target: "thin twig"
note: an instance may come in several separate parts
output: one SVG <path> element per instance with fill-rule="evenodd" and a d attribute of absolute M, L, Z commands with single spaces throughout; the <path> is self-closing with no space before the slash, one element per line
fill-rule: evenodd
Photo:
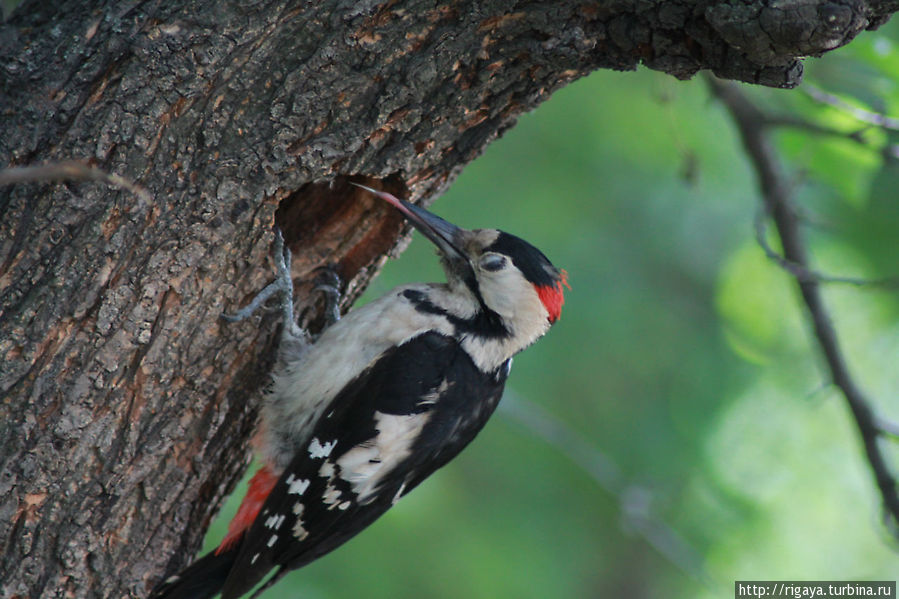
<path fill-rule="evenodd" d="M 853 131 L 845 131 L 835 128 L 830 127 L 791 115 L 765 115 L 765 121 L 766 125 L 774 127 L 782 127 L 795 129 L 819 135 L 847 138 L 861 144 L 865 144 L 864 133 L 871 128 L 867 127 Z"/>
<path fill-rule="evenodd" d="M 77 161 L 65 161 L 34 166 L 12 167 L 0 170 L 0 186 L 36 182 L 57 182 L 73 180 L 102 182 L 135 194 L 145 201 L 152 201 L 152 196 L 146 189 L 119 175 L 113 174 Z"/>
<path fill-rule="evenodd" d="M 893 130 L 899 130 L 899 119 L 891 117 L 875 112 L 860 108 L 849 103 L 837 96 L 820 89 L 811 84 L 805 83 L 801 88 L 808 96 L 817 101 L 828 105 L 843 111 L 847 113 L 859 121 L 880 127 Z"/>
<path fill-rule="evenodd" d="M 712 582 L 704 567 L 701 555 L 672 527 L 651 512 L 651 492 L 644 487 L 626 484 L 617 464 L 586 439 L 538 405 L 507 389 L 500 406 L 501 412 L 546 442 L 568 458 L 590 476 L 601 489 L 617 498 L 624 523 L 628 529 L 634 531 L 645 540 L 661 555 L 687 575 L 712 588 Z"/>
<path fill-rule="evenodd" d="M 889 436 L 899 441 L 899 423 L 894 422 L 880 417 L 876 417 L 875 422 L 877 427 L 884 436 Z"/>
<path fill-rule="evenodd" d="M 712 90 L 729 110 L 738 128 L 745 148 L 756 170 L 764 204 L 774 223 L 780 237 L 784 259 L 812 273 L 798 218 L 792 207 L 787 179 L 769 139 L 762 114 L 736 86 L 708 77 L 708 81 Z M 856 423 L 866 455 L 882 498 L 888 526 L 892 525 L 893 533 L 899 536 L 899 490 L 895 479 L 878 444 L 878 439 L 883 432 L 867 398 L 850 373 L 840 347 L 837 335 L 820 293 L 819 281 L 815 278 L 805 279 L 797 278 L 800 292 L 812 321 L 815 335 L 822 351 L 833 382 L 842 392 Z"/>
<path fill-rule="evenodd" d="M 890 288 L 899 287 L 899 277 L 887 277 L 879 279 L 869 279 L 829 275 L 809 269 L 787 259 L 772 248 L 766 238 L 767 227 L 766 225 L 767 215 L 764 211 L 760 211 L 755 218 L 755 233 L 757 242 L 768 258 L 773 261 L 801 282 L 810 282 L 847 284 L 857 286 L 870 286 Z"/>

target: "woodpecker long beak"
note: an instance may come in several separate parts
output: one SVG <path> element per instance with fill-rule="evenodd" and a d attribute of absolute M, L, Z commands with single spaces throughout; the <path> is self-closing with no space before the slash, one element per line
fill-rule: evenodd
<path fill-rule="evenodd" d="M 468 263 L 467 255 L 458 247 L 467 231 L 409 202 L 397 198 L 391 194 L 352 182 L 352 185 L 365 189 L 398 209 L 409 221 L 417 229 L 427 238 L 434 243 L 447 259 Z"/>

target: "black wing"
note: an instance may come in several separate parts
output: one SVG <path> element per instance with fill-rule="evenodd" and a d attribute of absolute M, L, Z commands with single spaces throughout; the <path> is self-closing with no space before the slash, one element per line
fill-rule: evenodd
<path fill-rule="evenodd" d="M 265 585 L 267 587 L 289 570 L 299 568 L 342 544 L 374 521 L 406 493 L 460 452 L 480 431 L 498 403 L 507 376 L 509 363 L 490 373 L 481 372 L 455 339 L 431 331 L 387 352 L 336 396 L 318 424 L 307 447 L 301 447 L 273 490 L 241 544 L 239 553 L 222 592 L 223 599 L 240 596 L 259 582 L 272 567 L 282 567 Z"/>

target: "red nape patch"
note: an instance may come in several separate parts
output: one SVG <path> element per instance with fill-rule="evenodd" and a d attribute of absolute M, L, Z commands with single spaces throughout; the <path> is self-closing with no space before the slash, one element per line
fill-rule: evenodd
<path fill-rule="evenodd" d="M 279 477 L 271 472 L 266 465 L 256 472 L 249 482 L 249 488 L 235 516 L 229 525 L 227 534 L 220 545 L 215 551 L 216 556 L 233 548 L 256 518 L 266 499 Z"/>
<path fill-rule="evenodd" d="M 555 323 L 559 318 L 564 301 L 563 285 L 570 290 L 567 280 L 567 272 L 561 269 L 559 280 L 552 285 L 538 286 L 536 288 L 539 297 L 548 312 L 548 318 L 551 323 Z"/>

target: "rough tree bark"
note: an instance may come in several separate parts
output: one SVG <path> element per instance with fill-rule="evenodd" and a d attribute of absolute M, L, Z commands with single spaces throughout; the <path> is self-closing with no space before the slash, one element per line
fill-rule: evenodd
<path fill-rule="evenodd" d="M 334 264 L 347 283 L 346 308 L 398 242 L 403 225 L 395 214 L 347 185 L 350 180 L 366 181 L 417 201 L 437 194 L 494 138 L 559 87 L 597 68 L 633 69 L 640 63 L 684 79 L 705 68 L 723 77 L 776 86 L 793 87 L 801 80 L 801 58 L 833 49 L 887 20 L 899 2 L 878 0 L 698 2 L 694 0 L 538 1 L 523 3 L 460 0 L 356 1 L 69 0 L 25 5 L 0 31 L 0 165 L 23 165 L 75 159 L 125 177 L 148 190 L 144 197 L 97 182 L 16 185 L 0 191 L 0 595 L 7 597 L 143 597 L 160 576 L 191 559 L 214 512 L 246 466 L 259 386 L 265 382 L 275 323 L 271 317 L 225 326 L 218 315 L 239 306 L 270 278 L 269 251 L 273 223 L 278 223 L 295 255 L 294 275 L 308 282 L 320 265 Z"/>

